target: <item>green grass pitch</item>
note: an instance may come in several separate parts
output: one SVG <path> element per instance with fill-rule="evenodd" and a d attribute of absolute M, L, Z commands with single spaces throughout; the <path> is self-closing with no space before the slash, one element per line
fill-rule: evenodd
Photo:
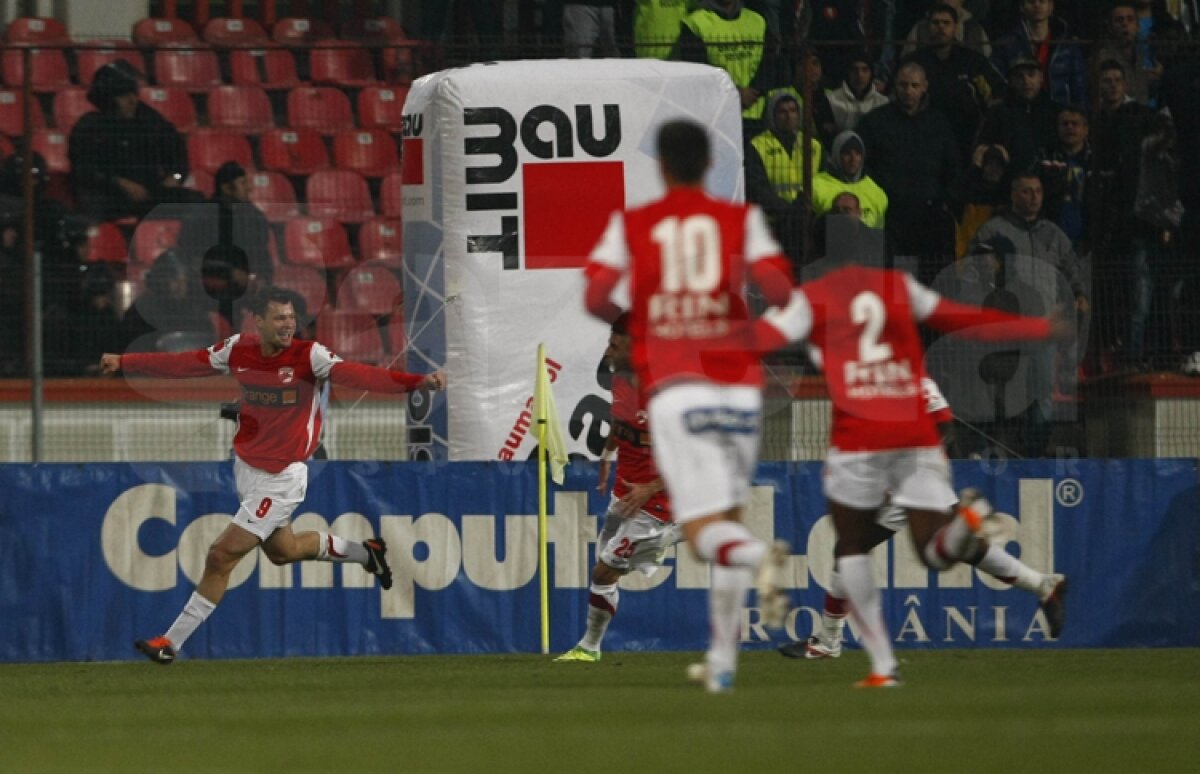
<path fill-rule="evenodd" d="M 865 691 L 850 687 L 867 669 L 862 652 L 849 652 L 837 661 L 805 662 L 785 659 L 770 651 L 745 652 L 735 694 L 711 697 L 682 679 L 693 653 L 608 653 L 600 664 L 552 663 L 549 658 L 524 655 L 206 661 L 182 661 L 166 669 L 146 663 L 0 665 L 0 772 L 268 772 L 689 772 L 1005 772 L 1196 772 L 1200 760 L 1200 649 L 1133 650 L 900 652 L 907 684 L 900 689 Z"/>

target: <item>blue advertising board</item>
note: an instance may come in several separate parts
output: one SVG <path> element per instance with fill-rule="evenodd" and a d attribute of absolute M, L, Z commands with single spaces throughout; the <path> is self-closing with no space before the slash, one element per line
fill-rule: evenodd
<path fill-rule="evenodd" d="M 358 566 L 312 562 L 280 567 L 255 552 L 235 570 L 226 598 L 184 649 L 188 657 L 233 658 L 303 655 L 536 652 L 540 643 L 535 468 L 525 463 L 313 462 L 308 497 L 294 515 L 294 528 L 324 530 L 359 539 L 380 533 L 387 541 L 396 581 L 386 593 Z M 900 648 L 1200 646 L 1200 514 L 1195 460 L 1065 460 L 955 464 L 956 483 L 980 488 L 998 508 L 990 532 L 1036 569 L 1066 573 L 1071 580 L 1067 628 L 1059 641 L 1050 640 L 1035 598 L 964 566 L 936 576 L 922 567 L 904 535 L 875 552 L 889 626 Z M 0 465 L 0 661 L 103 660 L 134 658 L 131 641 L 164 631 L 185 603 L 201 573 L 207 546 L 226 526 L 237 505 L 229 463 Z M 743 629 L 747 648 L 807 636 L 818 616 L 832 563 L 833 530 L 825 511 L 819 463 L 763 463 L 758 472 L 747 519 L 757 535 L 789 539 L 793 547 L 788 569 L 794 608 L 783 633 L 763 630 L 755 609 L 747 608 Z M 606 649 L 701 649 L 705 646 L 707 569 L 680 547 L 654 576 L 628 576 Z M 552 648 L 562 651 L 575 643 L 584 626 L 586 591 L 604 499 L 595 490 L 595 466 L 573 462 L 565 485 L 552 491 L 548 531 Z"/>

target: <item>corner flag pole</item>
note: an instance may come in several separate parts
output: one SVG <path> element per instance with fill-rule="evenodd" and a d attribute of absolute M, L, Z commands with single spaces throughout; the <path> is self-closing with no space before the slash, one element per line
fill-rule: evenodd
<path fill-rule="evenodd" d="M 537 351 L 537 379 L 535 389 L 535 402 L 536 432 L 538 443 L 538 518 L 540 609 L 540 635 L 541 651 L 544 655 L 549 653 L 549 592 L 548 579 L 547 466 L 548 451 L 546 445 L 547 423 L 547 414 L 545 404 L 546 397 L 543 393 L 543 385 L 548 387 L 546 375 L 545 348 L 544 343 L 539 343 Z"/>

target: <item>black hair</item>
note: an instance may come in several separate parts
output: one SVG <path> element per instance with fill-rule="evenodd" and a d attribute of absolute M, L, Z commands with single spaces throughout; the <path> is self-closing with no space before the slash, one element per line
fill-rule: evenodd
<path fill-rule="evenodd" d="M 295 310 L 296 294 L 292 291 L 276 286 L 268 286 L 261 291 L 254 300 L 253 309 L 254 314 L 261 317 L 265 316 L 269 303 L 284 304 L 292 304 Z"/>
<path fill-rule="evenodd" d="M 1119 70 L 1122 74 L 1124 78 L 1127 75 L 1125 66 L 1118 60 L 1110 58 L 1102 61 L 1099 66 L 1098 73 L 1102 74 L 1105 72 L 1113 70 Z"/>
<path fill-rule="evenodd" d="M 934 14 L 941 13 L 950 15 L 957 24 L 960 20 L 960 15 L 957 9 L 948 4 L 939 2 L 934 4 L 928 11 L 927 18 L 932 19 Z"/>
<path fill-rule="evenodd" d="M 629 330 L 630 312 L 626 311 L 621 314 L 612 322 L 611 329 L 611 333 L 616 335 L 629 336 Z"/>
<path fill-rule="evenodd" d="M 666 123 L 660 128 L 657 139 L 657 151 L 664 170 L 675 180 L 683 184 L 696 184 L 702 180 L 710 160 L 710 148 L 708 135 L 704 127 L 694 121 L 686 120 L 674 120 Z"/>

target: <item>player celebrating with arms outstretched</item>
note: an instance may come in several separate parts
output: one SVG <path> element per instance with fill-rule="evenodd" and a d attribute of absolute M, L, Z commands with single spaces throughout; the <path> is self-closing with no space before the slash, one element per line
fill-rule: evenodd
<path fill-rule="evenodd" d="M 359 563 L 379 578 L 384 589 L 392 586 L 384 541 L 376 537 L 360 543 L 316 531 L 293 533 L 289 516 L 306 497 L 308 460 L 319 443 L 324 409 L 324 391 L 327 381 L 378 392 L 402 393 L 415 389 L 441 390 L 447 383 L 441 371 L 421 376 L 345 361 L 317 342 L 293 339 L 298 324 L 290 293 L 269 289 L 261 295 L 253 318 L 258 335 L 235 335 L 207 349 L 184 353 L 104 354 L 100 363 L 102 374 L 124 373 L 179 378 L 233 374 L 242 390 L 238 429 L 234 439 L 234 473 L 240 506 L 232 522 L 210 546 L 200 582 L 176 620 L 164 635 L 135 642 L 135 647 L 156 664 L 171 664 L 187 639 L 213 611 L 225 593 L 230 575 L 241 559 L 260 545 L 275 565 L 307 560 Z"/>
<path fill-rule="evenodd" d="M 805 339 L 819 352 L 833 406 L 831 437 L 824 472 L 824 488 L 837 534 L 836 571 L 872 666 L 870 675 L 857 684 L 861 687 L 889 687 L 901 684 L 869 552 L 873 546 L 879 509 L 890 495 L 891 503 L 908 511 L 910 532 L 919 556 L 931 569 L 944 570 L 978 551 L 979 515 L 964 507 L 953 518 L 951 508 L 959 500 L 952 488 L 949 465 L 935 423 L 925 408 L 921 387 L 924 354 L 917 323 L 981 340 L 1039 340 L 1065 336 L 1072 330 L 1064 320 L 1024 317 L 948 301 L 903 272 L 853 263 L 861 257 L 853 254 L 848 262 L 827 259 L 823 275 L 798 287 L 783 310 L 770 310 L 755 326 L 764 350 Z"/>
<path fill-rule="evenodd" d="M 629 277 L 631 301 L 629 330 L 633 341 L 633 359 L 641 389 L 647 392 L 655 462 L 666 484 L 675 517 L 695 555 L 712 566 L 709 600 L 710 645 L 704 666 L 689 672 L 704 679 L 706 690 L 716 693 L 732 690 L 740 639 L 740 617 L 746 591 L 758 572 L 758 602 L 767 625 L 781 625 L 789 604 L 778 583 L 787 546 L 769 546 L 740 523 L 757 460 L 762 408 L 762 368 L 754 347 L 752 322 L 745 296 L 747 281 L 754 280 L 770 304 L 782 305 L 790 298 L 791 268 L 757 207 L 717 200 L 703 190 L 703 179 L 711 160 L 707 131 L 695 122 L 678 120 L 665 123 L 656 137 L 660 171 L 667 190 L 664 198 L 642 207 L 614 214 L 587 266 L 586 306 L 595 315 L 612 323 L 622 311 L 611 298 L 622 277 Z"/>

